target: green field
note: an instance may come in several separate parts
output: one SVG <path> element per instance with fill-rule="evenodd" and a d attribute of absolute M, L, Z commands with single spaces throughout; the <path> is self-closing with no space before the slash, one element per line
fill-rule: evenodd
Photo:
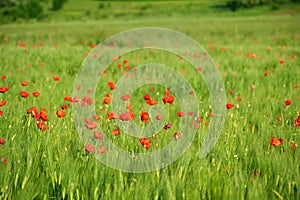
<path fill-rule="evenodd" d="M 39 20 L 21 21 L 0 25 L 0 89 L 8 85 L 8 91 L 0 94 L 0 104 L 6 99 L 6 105 L 0 106 L 0 138 L 6 140 L 0 146 L 0 199 L 253 199 L 300 199 L 300 126 L 293 125 L 300 114 L 300 23 L 300 4 L 286 4 L 282 6 L 266 6 L 234 12 L 212 8 L 214 1 L 188 2 L 181 1 L 153 2 L 108 2 L 69 0 L 62 10 L 56 12 L 48 11 L 46 18 Z M 199 100 L 200 112 L 196 115 L 202 118 L 195 139 L 185 153 L 177 160 L 168 166 L 153 172 L 141 173 L 127 173 L 110 168 L 95 159 L 85 148 L 75 128 L 71 103 L 63 100 L 67 96 L 72 96 L 74 82 L 81 65 L 87 54 L 92 51 L 92 46 L 119 32 L 141 27 L 163 27 L 181 32 L 192 38 L 205 48 L 215 63 L 222 76 L 226 91 L 226 102 L 235 105 L 232 109 L 226 109 L 226 121 L 218 142 L 211 152 L 204 158 L 200 159 L 198 155 L 212 118 L 209 92 L 201 76 L 195 74 L 190 64 L 171 54 L 158 50 L 143 50 L 126 55 L 112 63 L 103 79 L 97 86 L 95 103 L 96 113 L 100 115 L 99 124 L 111 142 L 126 150 L 137 153 L 149 153 L 160 149 L 174 139 L 173 135 L 178 127 L 179 120 L 176 112 L 180 107 L 176 97 L 174 104 L 167 107 L 169 114 L 168 120 L 173 123 L 173 127 L 167 131 L 163 130 L 151 138 L 151 146 L 148 150 L 142 146 L 137 138 L 133 138 L 122 132 L 117 136 L 112 136 L 111 131 L 118 128 L 114 120 L 108 120 L 107 115 L 111 110 L 111 104 L 103 104 L 103 99 L 107 93 L 112 93 L 107 84 L 108 80 L 117 82 L 126 70 L 124 65 L 119 69 L 117 65 L 127 60 L 131 68 L 144 63 L 158 62 L 171 66 L 189 81 L 194 88 Z M 151 107 L 144 103 L 143 96 L 147 93 L 163 106 L 164 86 L 149 84 L 138 89 L 131 97 L 132 110 L 136 117 L 134 121 L 141 125 L 139 114 L 141 110 L 147 111 Z M 37 120 L 25 111 L 33 106 L 46 109 L 48 130 L 40 131 L 36 124 Z M 68 105 L 65 118 L 58 118 L 55 113 L 64 103 Z M 283 138 L 283 144 L 271 145 L 273 137 Z M 20 97 L 20 90 L 30 93 L 27 98 Z M 41 94 L 37 98 L 32 95 L 36 90 Z M 54 81 L 52 76 L 58 76 L 60 80 Z M 285 100 L 292 100 L 290 105 L 285 104 Z M 25 81 L 29 81 L 27 86 L 20 85 Z"/>

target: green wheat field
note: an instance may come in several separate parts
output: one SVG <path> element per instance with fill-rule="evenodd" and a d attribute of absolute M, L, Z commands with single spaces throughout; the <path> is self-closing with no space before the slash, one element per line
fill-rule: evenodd
<path fill-rule="evenodd" d="M 149 1 L 141 2 L 68 0 L 60 11 L 47 11 L 47 18 L 1 24 L 0 31 L 0 199 L 174 199 L 300 199 L 300 33 L 300 4 L 285 4 L 275 7 L 264 6 L 232 12 L 211 7 L 217 1 Z M 107 119 L 111 108 L 110 96 L 112 92 L 107 83 L 111 81 L 115 83 L 130 69 L 144 63 L 163 63 L 171 66 L 191 83 L 198 98 L 200 111 L 195 117 L 198 128 L 195 138 L 185 153 L 168 166 L 152 172 L 138 173 L 123 172 L 106 166 L 94 158 L 90 149 L 83 144 L 75 128 L 72 110 L 75 101 L 72 95 L 74 82 L 83 61 L 95 46 L 107 38 L 120 32 L 143 27 L 161 27 L 178 31 L 197 41 L 208 53 L 214 62 L 222 77 L 226 92 L 226 120 L 219 139 L 212 151 L 204 158 L 199 158 L 199 151 L 204 140 L 212 117 L 209 92 L 205 83 L 189 63 L 171 54 L 157 50 L 143 50 L 124 55 L 111 64 L 98 84 L 94 103 L 97 115 L 94 119 L 103 130 L 103 134 L 114 144 L 130 152 L 145 153 L 156 151 L 174 140 L 174 135 L 179 125 L 178 111 L 180 107 L 176 96 L 173 105 L 164 105 L 162 100 L 166 95 L 165 87 L 154 84 L 144 85 L 134 92 L 129 101 L 132 106 L 132 112 L 135 116 L 134 122 L 142 126 L 151 122 L 152 118 L 147 122 L 141 122 L 140 111 L 149 111 L 151 105 L 145 104 L 144 95 L 148 94 L 159 104 L 166 107 L 169 113 L 167 121 L 174 125 L 168 130 L 162 130 L 148 138 L 151 142 L 150 147 L 141 144 L 138 138 L 133 138 L 121 130 L 117 135 L 113 130 L 118 129 L 115 119 Z M 37 111 L 27 110 L 35 106 Z"/>

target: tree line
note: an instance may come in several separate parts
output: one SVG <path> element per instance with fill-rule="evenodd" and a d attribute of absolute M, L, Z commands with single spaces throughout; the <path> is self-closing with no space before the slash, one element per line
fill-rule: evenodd
<path fill-rule="evenodd" d="M 56 11 L 61 9 L 67 0 L 0 0 L 0 23 L 7 23 L 19 20 L 20 19 L 24 20 L 35 19 L 41 19 L 46 17 L 45 9 L 49 9 L 53 11 Z M 300 0 L 223 0 L 211 7 L 218 9 L 227 10 L 234 12 L 240 9 L 247 9 L 259 6 L 269 5 L 273 8 L 278 8 L 285 3 L 289 3 L 292 2 L 296 3 L 300 3 Z M 106 1 L 104 0 L 97 0 L 100 1 Z"/>
<path fill-rule="evenodd" d="M 51 10 L 56 11 L 62 8 L 64 4 L 67 0 L 0 0 L 0 15 L 2 16 L 0 22 L 3 23 L 12 21 L 16 21 L 18 19 L 24 19 L 26 20 L 35 18 L 37 19 L 44 18 L 46 5 L 51 3 Z"/>
<path fill-rule="evenodd" d="M 221 8 L 233 11 L 236 11 L 242 8 L 246 9 L 248 8 L 252 8 L 258 6 L 268 5 L 273 6 L 279 6 L 285 3 L 293 2 L 298 3 L 300 3 L 300 0 L 228 0 L 224 2 L 226 3 L 215 5 L 215 7 Z"/>

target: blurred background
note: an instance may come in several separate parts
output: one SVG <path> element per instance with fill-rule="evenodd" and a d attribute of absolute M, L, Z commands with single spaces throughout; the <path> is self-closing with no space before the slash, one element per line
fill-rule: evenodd
<path fill-rule="evenodd" d="M 56 21 L 93 20 L 110 19 L 116 19 L 120 18 L 124 19 L 145 18 L 167 17 L 169 18 L 188 15 L 198 17 L 215 16 L 219 17 L 226 16 L 250 16 L 262 14 L 292 15 L 300 12 L 299 4 L 300 0 L 209 0 L 187 1 L 161 1 L 157 0 L 147 1 L 116 1 L 94 0 L 0 0 L 0 24 L 11 23 L 21 23 L 31 21 L 41 21 L 45 22 Z"/>

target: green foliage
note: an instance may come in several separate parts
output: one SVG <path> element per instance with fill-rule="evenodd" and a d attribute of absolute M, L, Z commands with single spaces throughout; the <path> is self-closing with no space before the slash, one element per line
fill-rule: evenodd
<path fill-rule="evenodd" d="M 23 2 L 17 6 L 16 11 L 17 12 L 16 14 L 18 17 L 26 19 L 39 18 L 43 16 L 43 8 L 40 4 L 38 0 L 28 0 L 28 2 Z"/>
<path fill-rule="evenodd" d="M 62 9 L 62 8 L 64 4 L 67 0 L 52 0 L 52 9 L 55 11 Z"/>
<path fill-rule="evenodd" d="M 28 0 L 26 1 L 6 1 L 4 6 L 0 11 L 3 17 L 1 20 L 2 23 L 13 21 L 15 21 L 18 19 L 22 19 L 26 20 L 31 19 L 39 19 L 43 17 L 44 13 L 44 9 L 43 7 L 38 0 Z"/>
<path fill-rule="evenodd" d="M 229 10 L 234 12 L 240 9 L 250 9 L 256 7 L 256 8 L 260 6 L 271 6 L 271 8 L 278 7 L 280 7 L 284 4 L 294 2 L 299 2 L 299 0 L 228 0 L 224 3 L 222 3 L 214 5 L 214 7 L 220 8 L 225 10 Z"/>
<path fill-rule="evenodd" d="M 11 7 L 15 6 L 21 2 L 20 0 L 4 0 L 0 1 L 0 8 L 9 7 Z"/>

